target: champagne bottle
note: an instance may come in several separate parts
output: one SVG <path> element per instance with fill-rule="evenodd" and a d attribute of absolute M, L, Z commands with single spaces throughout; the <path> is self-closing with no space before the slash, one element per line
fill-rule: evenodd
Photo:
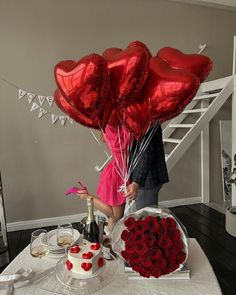
<path fill-rule="evenodd" d="M 84 228 L 84 232 L 83 234 L 85 239 L 91 242 L 96 243 L 94 242 L 99 242 L 99 229 L 95 219 L 94 213 L 94 209 L 93 198 L 91 197 L 90 196 L 87 200 L 88 215 L 87 216 L 86 222 Z"/>

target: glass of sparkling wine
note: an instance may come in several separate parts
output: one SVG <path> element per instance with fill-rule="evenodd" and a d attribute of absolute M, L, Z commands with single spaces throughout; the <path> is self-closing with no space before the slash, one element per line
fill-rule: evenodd
<path fill-rule="evenodd" d="M 41 229 L 40 229 L 33 232 L 32 231 L 31 237 L 30 252 L 33 257 L 36 257 L 40 258 L 48 254 L 48 243 L 47 234 L 47 230 Z"/>
<path fill-rule="evenodd" d="M 74 235 L 73 228 L 71 223 L 68 223 L 64 224 L 58 225 L 57 230 L 57 242 L 58 246 L 64 247 L 66 252 L 66 249 L 73 243 L 74 239 Z"/>

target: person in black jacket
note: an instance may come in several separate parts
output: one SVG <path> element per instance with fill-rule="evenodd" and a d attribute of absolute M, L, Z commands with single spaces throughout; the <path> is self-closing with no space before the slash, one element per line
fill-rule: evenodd
<path fill-rule="evenodd" d="M 162 131 L 161 126 L 158 122 L 158 125 L 152 136 L 150 141 L 146 148 L 141 155 L 139 160 L 131 173 L 130 181 L 131 181 L 127 188 L 127 192 L 126 197 L 131 200 L 135 200 L 137 210 L 147 206 L 158 205 L 158 193 L 164 183 L 166 183 L 169 181 L 167 169 L 165 160 L 165 156 L 162 138 Z M 138 145 L 137 149 L 138 151 L 142 141 L 143 140 L 135 141 L 132 147 L 130 157 L 132 162 L 132 157 L 135 156 L 135 152 L 136 145 Z M 150 133 L 152 129 L 150 129 L 145 137 L 147 138 L 149 133 Z"/>

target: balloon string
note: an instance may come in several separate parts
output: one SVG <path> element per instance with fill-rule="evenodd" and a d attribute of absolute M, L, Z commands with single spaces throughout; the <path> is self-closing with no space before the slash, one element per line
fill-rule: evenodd
<path fill-rule="evenodd" d="M 133 155 L 133 156 L 131 160 L 131 162 L 129 168 L 127 177 L 129 177 L 129 176 L 131 173 L 131 169 L 133 165 L 133 161 L 134 162 L 136 157 L 138 153 L 138 150 L 142 147 L 142 143 L 143 143 L 149 130 L 150 126 L 150 124 L 145 134 L 141 140 L 140 141 L 140 142 L 141 143 L 139 147 L 137 142 Z"/>
<path fill-rule="evenodd" d="M 140 148 L 137 154 L 133 157 L 134 161 L 133 160 L 129 168 L 129 172 L 127 176 L 127 180 L 130 176 L 132 171 L 134 170 L 138 163 L 140 159 L 142 154 L 146 149 L 148 145 L 156 130 L 160 123 L 157 120 L 154 125 L 147 139 L 145 139 L 145 137 L 147 134 L 149 130 L 146 133 L 144 137 L 145 140 L 143 141 L 142 139 L 142 144 L 141 142 L 142 148 L 140 145 Z"/>
<path fill-rule="evenodd" d="M 101 143 L 91 128 L 90 131 L 93 137 L 98 144 L 101 145 Z M 103 150 L 104 152 L 109 159 L 111 156 L 112 155 L 109 155 L 107 151 L 104 149 Z"/>
<path fill-rule="evenodd" d="M 125 174 L 125 166 L 123 154 L 121 143 L 121 137 L 120 128 L 118 125 L 118 139 L 120 151 L 122 161 L 123 167 L 122 172 L 123 178 Z M 124 143 L 125 145 L 125 142 Z"/>
<path fill-rule="evenodd" d="M 138 155 L 136 159 L 135 160 L 134 167 L 131 167 L 134 169 L 136 166 L 141 157 L 142 153 L 145 151 L 153 136 L 156 130 L 159 125 L 159 122 L 156 124 L 155 125 L 151 131 L 149 136 L 147 140 L 141 150 L 140 150 Z"/>

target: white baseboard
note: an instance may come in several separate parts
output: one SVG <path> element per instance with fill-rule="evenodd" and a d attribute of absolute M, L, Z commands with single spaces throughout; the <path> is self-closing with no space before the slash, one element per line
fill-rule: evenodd
<path fill-rule="evenodd" d="M 161 206 L 168 207 L 168 208 L 172 207 L 188 205 L 193 204 L 201 203 L 202 202 L 202 198 L 200 195 L 199 197 L 195 197 L 179 199 L 176 199 L 164 201 L 160 201 L 159 204 Z"/>
<path fill-rule="evenodd" d="M 22 230 L 37 228 L 41 228 L 49 226 L 57 225 L 64 222 L 69 222 L 74 223 L 79 221 L 84 217 L 86 216 L 86 213 L 80 213 L 80 214 L 64 216 L 55 217 L 38 219 L 33 220 L 21 221 L 17 222 L 7 223 L 7 232 Z M 170 208 L 171 207 L 186 205 L 201 203 L 202 199 L 201 197 L 193 197 L 191 198 L 177 199 L 159 202 L 159 205 L 162 206 Z"/>
<path fill-rule="evenodd" d="M 17 222 L 7 223 L 7 230 L 8 232 L 22 230 L 35 228 L 39 228 L 56 225 L 67 222 L 74 223 L 79 221 L 84 217 L 86 216 L 86 213 L 81 213 L 79 214 L 66 216 L 62 216 L 47 218 L 37 219 L 33 220 L 21 221 Z"/>

